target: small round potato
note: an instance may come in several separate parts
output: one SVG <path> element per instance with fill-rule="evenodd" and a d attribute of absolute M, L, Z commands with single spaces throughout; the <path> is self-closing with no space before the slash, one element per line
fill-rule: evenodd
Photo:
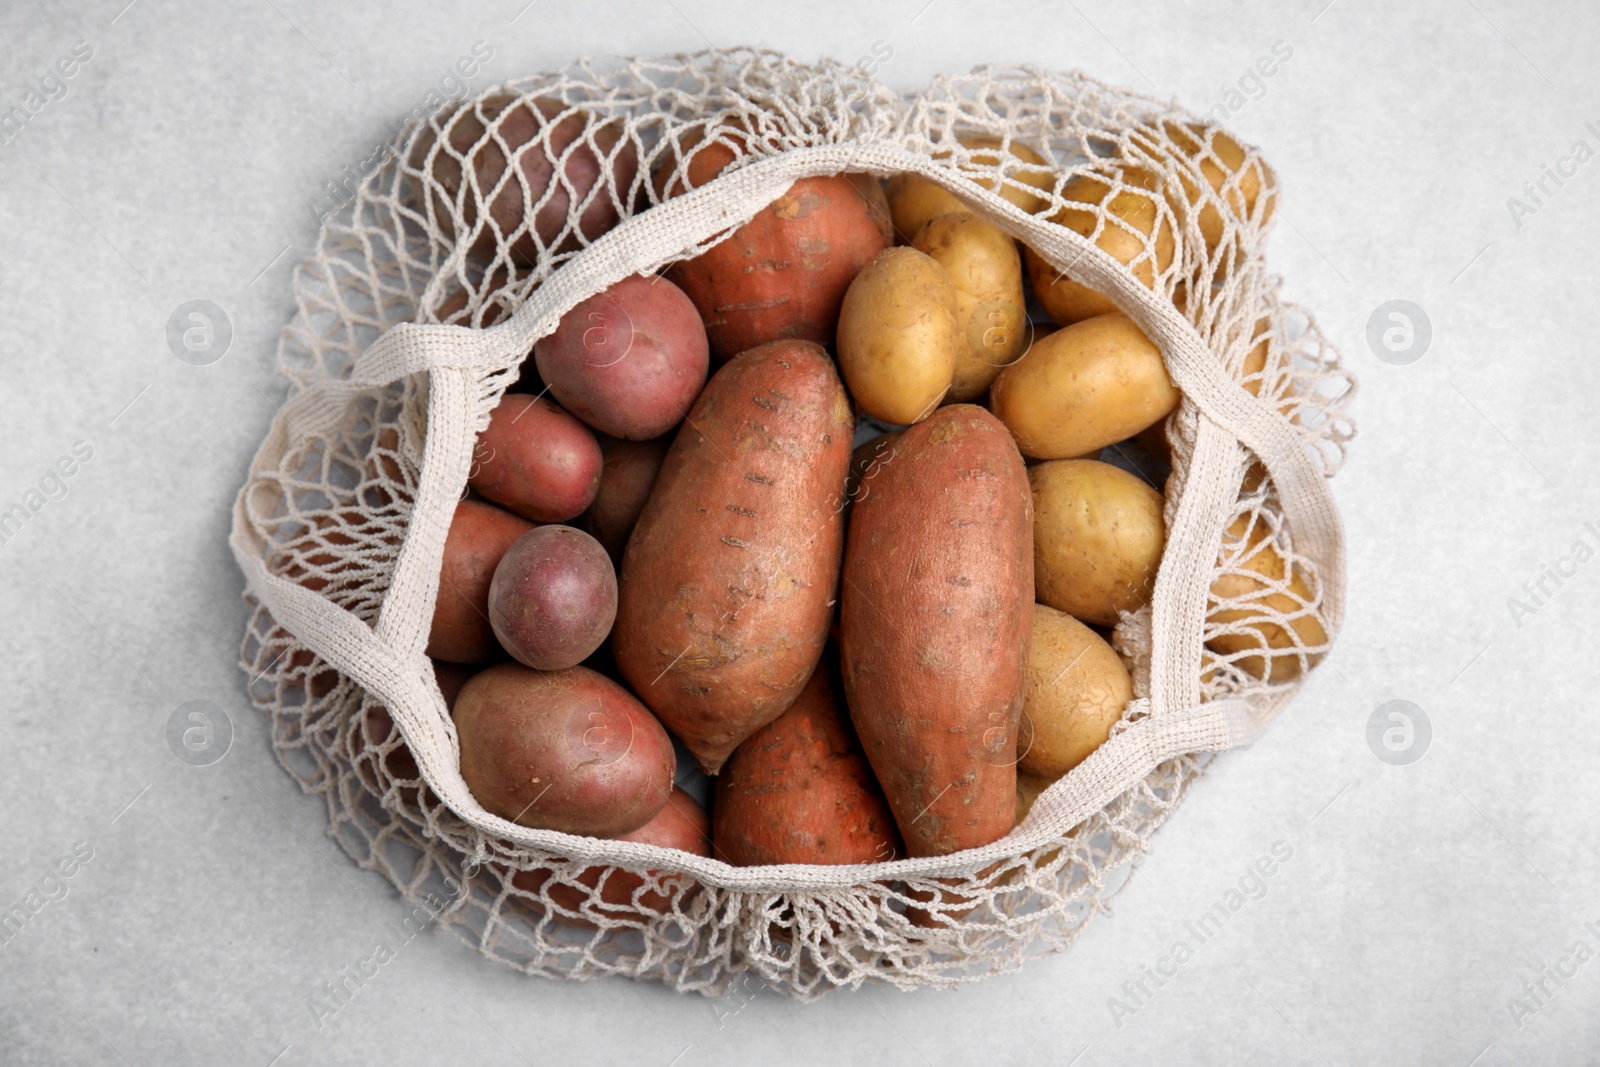
<path fill-rule="evenodd" d="M 947 402 L 969 402 L 982 396 L 1003 367 L 1018 359 L 1028 340 L 1027 319 L 1020 258 L 1014 241 L 1002 231 L 967 211 L 934 218 L 919 231 L 911 245 L 938 262 L 956 288 L 958 327 L 965 342 L 960 346 Z"/>
<path fill-rule="evenodd" d="M 1137 610 L 1151 597 L 1165 542 L 1162 494 L 1123 469 L 1095 459 L 1051 460 L 1033 465 L 1028 470 L 1034 505 L 1034 560 L 1036 600 L 1085 622 L 1106 626 L 1116 626 L 1122 613 Z"/>
<path fill-rule="evenodd" d="M 837 358 L 841 374 L 854 399 L 866 413 L 890 424 L 904 425 L 921 421 L 936 409 L 950 387 L 962 341 L 958 325 L 956 289 L 943 269 L 934 259 L 912 248 L 889 248 L 872 260 L 851 283 L 841 310 L 837 340 Z"/>
<path fill-rule="evenodd" d="M 1290 567 L 1280 549 L 1269 537 L 1268 525 L 1259 519 L 1252 523 L 1248 515 L 1240 515 L 1223 536 L 1221 557 L 1231 568 L 1217 577 L 1211 588 L 1212 595 L 1228 606 L 1212 611 L 1207 620 L 1208 627 L 1226 627 L 1225 632 L 1213 636 L 1207 644 L 1215 652 L 1235 658 L 1234 664 L 1247 673 L 1274 683 L 1291 681 L 1303 672 L 1302 658 L 1312 666 L 1321 659 L 1322 652 L 1307 652 L 1326 645 L 1328 637 L 1324 626 L 1308 605 L 1314 603 L 1314 593 L 1299 566 Z M 1274 618 L 1288 616 L 1287 627 Z"/>
<path fill-rule="evenodd" d="M 971 212 L 971 206 L 949 191 L 916 173 L 906 172 L 892 175 L 884 185 L 897 243 L 908 246 L 927 222 L 937 217 L 950 213 Z"/>
<path fill-rule="evenodd" d="M 1170 220 L 1161 213 L 1155 175 L 1142 168 L 1123 168 L 1103 174 L 1083 173 L 1072 179 L 1062 190 L 1063 199 L 1085 203 L 1087 208 L 1065 208 L 1051 220 L 1095 241 L 1097 247 L 1128 267 L 1139 281 L 1153 288 L 1156 275 L 1170 268 L 1176 252 L 1176 237 Z M 1110 297 L 1070 279 L 1033 250 L 1025 249 L 1025 262 L 1034 293 L 1052 319 L 1063 325 L 1119 310 Z"/>
<path fill-rule="evenodd" d="M 601 479 L 602 457 L 598 442 L 588 427 L 548 399 L 507 393 L 493 410 L 487 428 L 479 435 L 468 480 L 472 490 L 533 522 L 564 522 L 582 513 L 596 497 Z"/>
<path fill-rule="evenodd" d="M 1105 741 L 1133 696 L 1131 679 L 1119 656 L 1103 638 L 1072 616 L 1043 604 L 1035 604 L 1033 628 L 1019 743 L 1021 771 L 1053 779 L 1073 769 Z"/>
<path fill-rule="evenodd" d="M 457 502 L 442 554 L 440 580 L 426 653 L 437 660 L 455 663 L 482 663 L 499 657 L 501 653 L 488 617 L 489 592 L 496 567 L 507 550 L 523 534 L 534 527 L 532 523 L 497 507 L 471 499 Z"/>
<path fill-rule="evenodd" d="M 992 385 L 991 408 L 1016 438 L 1019 449 L 1032 459 L 1058 459 L 1090 455 L 1109 444 L 1127 439 L 1169 415 L 1177 406 L 1181 395 L 1171 382 L 1160 351 L 1130 319 L 1119 313 L 1090 319 L 1059 330 L 1036 342 L 1022 359 L 1004 369 Z"/>
<path fill-rule="evenodd" d="M 561 670 L 581 663 L 605 642 L 614 621 L 617 604 L 617 583 L 612 561 L 602 545 L 586 532 L 564 525 L 542 525 L 523 534 L 512 544 L 495 568 L 488 599 L 488 613 L 495 634 L 503 647 L 519 662 L 539 670 Z"/>

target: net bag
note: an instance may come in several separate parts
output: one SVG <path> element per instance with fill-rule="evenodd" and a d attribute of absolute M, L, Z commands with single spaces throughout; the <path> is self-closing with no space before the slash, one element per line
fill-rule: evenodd
<path fill-rule="evenodd" d="M 1263 257 L 1278 192 L 1261 158 L 1178 106 L 1110 88 L 1082 75 L 986 67 L 901 95 L 834 63 L 801 64 L 773 52 L 742 50 L 652 59 L 589 60 L 492 89 L 454 111 L 414 120 L 345 207 L 325 221 L 315 250 L 293 274 L 297 310 L 279 346 L 288 391 L 236 501 L 230 541 L 254 608 L 241 650 L 252 700 L 270 718 L 275 753 L 303 788 L 326 799 L 332 837 L 362 866 L 379 872 L 484 954 L 533 974 L 566 979 L 625 974 L 715 996 L 754 983 L 803 999 L 874 978 L 903 988 L 953 985 L 1017 968 L 1025 959 L 1065 947 L 1108 902 L 1215 753 L 1247 743 L 1285 706 L 1339 628 L 1344 584 L 1342 533 L 1328 488 L 1354 430 L 1344 413 L 1355 386 L 1308 312 L 1284 301 Z M 1133 668 L 1135 698 L 1103 747 L 1045 792 L 1007 838 L 958 854 L 857 866 L 736 867 L 669 849 L 526 828 L 485 812 L 460 777 L 456 734 L 425 652 L 447 529 L 471 468 L 475 438 L 533 344 L 579 301 L 634 273 L 653 272 L 712 246 L 804 177 L 844 172 L 915 173 L 955 193 L 1070 278 L 1108 295 L 1160 347 L 1183 402 L 1166 424 L 1173 464 L 1165 495 L 1166 549 L 1150 603 L 1117 626 L 1114 643 Z M 713 181 L 663 200 L 699 143 L 731 146 L 736 160 Z M 1061 189 L 1076 175 L 1093 174 L 1112 195 L 1071 209 L 1092 214 L 1086 233 L 1050 220 L 1069 205 Z M 587 182 L 571 167 L 536 187 L 511 160 L 530 150 L 593 162 Z M 1154 191 L 1155 223 L 1130 224 L 1113 194 L 1136 187 Z M 1008 148 L 1014 143 L 1050 160 L 1041 183 Z M 1105 251 L 1107 235 L 1140 243 L 1127 264 Z M 963 148 L 977 134 L 1001 139 L 998 152 Z M 1031 193 L 1042 209 L 1026 213 L 1007 193 Z"/>

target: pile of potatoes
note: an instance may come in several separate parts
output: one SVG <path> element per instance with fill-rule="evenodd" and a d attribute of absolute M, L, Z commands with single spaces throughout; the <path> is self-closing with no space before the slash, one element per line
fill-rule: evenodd
<path fill-rule="evenodd" d="M 1149 600 L 1164 548 L 1163 495 L 1148 479 L 1097 457 L 1131 438 L 1164 455 L 1163 422 L 1180 402 L 1157 347 L 1103 296 L 1067 279 L 941 187 L 915 175 L 807 177 L 716 246 L 655 276 L 631 277 L 575 306 L 533 349 L 520 383 L 493 411 L 448 535 L 428 649 L 455 720 L 465 781 L 486 810 L 526 826 L 664 845 L 738 864 L 847 864 L 953 853 L 1004 837 L 1040 791 L 1102 745 L 1133 695 L 1128 669 L 1108 642 L 1111 626 Z M 505 137 L 484 139 L 477 114 L 452 142 L 485 189 L 502 177 L 510 145 L 533 204 L 563 168 L 572 195 L 584 195 L 608 166 L 615 182 L 632 181 L 633 154 L 573 147 L 572 111 L 533 103 Z M 1086 234 L 1148 284 L 1179 252 L 1153 179 L 1131 166 L 1071 179 L 1054 222 Z M 1202 174 L 1242 218 L 1255 211 L 1266 174 L 1225 136 L 1210 131 Z M 1025 147 L 975 139 L 966 146 L 1018 179 L 1000 192 L 1026 211 L 1044 210 L 1057 179 L 1048 162 Z M 652 179 L 664 198 L 708 182 L 734 159 L 742 128 L 704 142 L 686 140 Z M 599 892 L 585 915 L 660 913 L 670 902 L 629 873 L 596 867 L 578 879 Z M 496 199 L 491 240 L 475 240 L 468 256 L 520 248 L 531 231 L 549 248 L 571 238 L 567 211 L 527 221 Z M 715 783 L 709 812 L 675 783 L 675 740 Z M 1265 653 L 1239 662 L 1260 674 L 1295 637 L 1264 623 L 1238 640 Z M 1262 590 L 1285 579 L 1284 561 L 1266 544 L 1245 546 Z M 556 910 L 578 911 L 584 892 L 556 885 L 542 890 Z M 618 221 L 615 211 L 582 214 L 585 240 Z M 537 895 L 549 876 L 524 871 L 515 884 Z M 867 417 L 891 428 L 853 448 Z M 1199 153 L 1208 130 L 1173 130 Z M 1224 227 L 1203 217 L 1197 231 L 1214 243 Z M 1249 600 L 1249 581 L 1235 574 L 1228 595 Z M 1029 321 L 1030 298 L 1052 321 Z M 1121 221 L 1096 226 L 1102 206 Z"/>

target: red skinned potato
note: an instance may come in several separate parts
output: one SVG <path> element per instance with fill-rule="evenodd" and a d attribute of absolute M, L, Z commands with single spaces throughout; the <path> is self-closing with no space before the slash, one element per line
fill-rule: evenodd
<path fill-rule="evenodd" d="M 823 652 L 838 575 L 842 522 L 839 511 L 850 459 L 853 420 L 842 384 L 826 351 L 809 342 L 780 341 L 743 352 L 714 375 L 675 439 L 623 555 L 617 619 L 610 647 L 627 682 L 690 750 L 707 774 L 715 774 L 739 741 L 786 710 L 802 689 Z"/>
<path fill-rule="evenodd" d="M 616 609 L 616 581 L 612 562 L 602 546 L 589 534 L 565 525 L 546 525 L 532 529 L 518 538 L 503 556 L 494 573 L 488 599 L 490 622 L 502 646 L 519 662 L 539 670 L 560 670 L 580 664 L 603 643 L 611 628 Z"/>
<path fill-rule="evenodd" d="M 832 665 L 820 664 L 798 699 L 783 714 L 754 733 L 737 748 L 715 780 L 713 837 L 719 859 L 741 866 L 792 863 L 823 864 L 862 864 L 898 859 L 903 853 L 895 821 L 837 696 Z"/>
<path fill-rule="evenodd" d="M 561 319 L 555 331 L 535 343 L 534 354 L 540 376 L 563 407 L 590 426 L 612 436 L 633 440 L 657 438 L 676 428 L 705 383 L 710 354 L 705 329 L 694 304 L 675 284 L 662 278 L 636 274 L 579 303 Z"/>
<path fill-rule="evenodd" d="M 618 867 L 583 867 L 575 880 L 589 890 L 599 889 L 599 903 L 593 903 L 591 893 L 560 881 L 550 884 L 550 872 L 543 869 L 516 872 L 511 879 L 515 888 L 542 898 L 535 906 L 541 910 L 544 898 L 554 905 L 554 916 L 573 925 L 592 928 L 597 924 L 584 916 L 598 915 L 607 919 L 637 922 L 668 913 L 676 900 L 694 888 L 690 880 L 680 875 L 668 875 L 660 880 L 660 888 L 647 888 L 645 877 Z M 614 839 L 677 849 L 695 856 L 711 857 L 710 818 L 696 800 L 681 788 L 674 787 L 666 804 L 656 816 L 640 828 Z"/>
<path fill-rule="evenodd" d="M 852 513 L 841 584 L 841 648 L 844 682 L 850 714 L 912 856 L 942 855 L 993 842 L 1011 830 L 1014 815 L 1016 746 L 1032 620 L 1032 505 L 1024 462 L 1003 425 L 981 407 L 952 405 L 907 430 L 894 442 L 896 459 L 879 470 L 871 492 L 856 500 Z"/>
<path fill-rule="evenodd" d="M 431 176 L 444 193 L 432 192 L 432 209 L 442 228 L 452 236 L 456 216 L 467 233 L 478 231 L 467 252 L 480 262 L 493 260 L 501 243 L 508 244 L 512 258 L 525 266 L 535 262 L 541 246 L 567 252 L 594 240 L 616 225 L 638 171 L 637 151 L 632 142 L 622 142 L 620 122 L 602 119 L 549 97 L 520 102 L 508 94 L 467 103 L 443 123 L 448 149 L 435 152 L 436 138 L 421 139 L 416 165 L 425 169 L 427 154 L 432 153 Z M 479 230 L 478 200 L 491 197 L 486 224 Z M 581 207 L 576 227 L 569 226 L 568 216 L 575 202 Z M 532 220 L 525 217 L 524 194 L 535 207 Z M 601 181 L 609 171 L 615 196 Z M 508 177 L 507 148 L 516 162 Z"/>
<path fill-rule="evenodd" d="M 625 544 L 646 503 L 671 442 L 668 437 L 647 441 L 626 441 L 607 436 L 599 439 L 603 462 L 600 487 L 592 504 L 580 519 L 579 525 L 599 541 L 615 561 L 620 561 Z"/>
<path fill-rule="evenodd" d="M 481 495 L 532 521 L 552 523 L 570 520 L 583 512 L 593 500 L 599 488 L 602 459 L 599 444 L 587 427 L 549 400 L 519 394 L 505 394 L 491 414 L 488 427 L 478 437 L 468 484 Z"/>
<path fill-rule="evenodd" d="M 875 256 L 894 242 L 886 198 L 876 178 L 863 173 L 802 178 L 749 222 L 698 257 L 672 265 L 667 274 L 690 297 L 705 323 L 713 354 L 720 362 L 756 345 L 780 339 L 801 339 L 827 345 L 833 341 L 840 307 L 852 278 Z M 735 157 L 732 147 L 712 141 L 690 154 L 685 175 L 689 189 L 713 180 Z M 684 181 L 665 182 L 667 196 L 683 193 Z"/>
<path fill-rule="evenodd" d="M 457 698 L 454 715 L 460 746 L 460 771 L 474 797 L 489 812 L 525 826 L 609 838 L 637 830 L 657 815 L 671 792 L 676 767 L 673 746 L 660 724 L 623 687 L 582 666 L 546 673 L 508 662 L 489 668 L 470 679 Z"/>
<path fill-rule="evenodd" d="M 498 507 L 470 500 L 458 501 L 444 547 L 440 581 L 426 653 L 434 659 L 455 663 L 482 663 L 498 657 L 501 651 L 488 616 L 488 596 L 495 568 L 512 543 L 534 525 Z"/>

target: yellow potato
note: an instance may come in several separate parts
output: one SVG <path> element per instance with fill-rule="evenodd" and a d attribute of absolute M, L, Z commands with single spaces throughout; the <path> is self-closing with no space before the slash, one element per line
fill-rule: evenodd
<path fill-rule="evenodd" d="M 1133 696 L 1131 679 L 1119 656 L 1103 638 L 1072 616 L 1043 604 L 1035 604 L 1023 709 L 1018 745 L 1020 753 L 1019 771 L 1054 779 L 1074 768 L 1106 741 Z"/>
<path fill-rule="evenodd" d="M 1021 451 L 1033 459 L 1059 459 L 1093 454 L 1103 446 L 1124 440 L 1168 416 L 1177 406 L 1181 395 L 1170 380 L 1159 350 L 1127 316 L 1111 313 L 1062 328 L 1035 343 L 1023 358 L 1005 368 L 991 386 L 991 408 L 1012 432 Z"/>
<path fill-rule="evenodd" d="M 956 289 L 958 326 L 965 343 L 960 346 L 947 402 L 967 402 L 982 396 L 1000 371 L 1023 352 L 1028 336 L 1021 265 L 1015 242 L 1002 231 L 967 211 L 940 216 L 927 223 L 918 233 L 911 246 L 940 263 Z"/>
<path fill-rule="evenodd" d="M 956 289 L 940 264 L 918 250 L 903 247 L 884 250 L 856 276 L 845 295 L 838 325 L 837 360 L 846 385 L 863 412 L 891 424 L 910 424 L 924 419 L 935 410 L 949 388 L 963 340 L 959 330 Z"/>
<path fill-rule="evenodd" d="M 885 190 L 890 206 L 891 220 L 901 243 L 909 243 L 926 223 L 941 215 L 971 210 L 971 205 L 942 187 L 915 173 L 900 173 L 889 178 Z M 1019 162 L 1007 160 L 1006 176 L 1010 179 L 1047 192 L 1053 189 L 1056 178 L 1052 165 L 1038 153 L 1024 144 L 1012 141 L 1007 154 Z M 971 159 L 980 165 L 995 166 L 1001 159 L 999 138 L 988 136 L 962 136 L 959 142 L 969 149 Z M 1046 198 L 1009 184 L 1000 184 L 999 195 L 1029 213 L 1041 212 L 1049 202 Z M 993 191 L 998 183 L 994 178 L 973 178 L 974 184 Z M 947 158 L 949 153 L 941 152 L 934 158 Z"/>
<path fill-rule="evenodd" d="M 1233 631 L 1215 636 L 1207 643 L 1212 650 L 1226 656 L 1238 656 L 1233 663 L 1246 673 L 1275 683 L 1293 680 L 1303 672 L 1300 651 L 1326 645 L 1328 635 L 1320 620 L 1305 606 L 1313 601 L 1312 591 L 1301 568 L 1288 566 L 1282 551 L 1268 539 L 1268 526 L 1259 519 L 1252 524 L 1247 514 L 1237 517 L 1223 536 L 1221 557 L 1231 568 L 1217 577 L 1211 588 L 1213 596 L 1231 606 L 1220 608 L 1208 615 L 1208 627 L 1227 626 Z M 1321 659 L 1321 652 L 1306 655 L 1312 666 Z M 1288 616 L 1287 626 L 1272 617 L 1280 615 Z"/>
<path fill-rule="evenodd" d="M 1270 219 L 1275 205 L 1270 173 L 1258 156 L 1246 163 L 1246 149 L 1220 129 L 1209 130 L 1201 124 L 1182 124 L 1168 120 L 1163 126 L 1170 140 L 1184 155 L 1198 159 L 1202 176 L 1236 222 L 1243 222 L 1251 218 L 1264 188 L 1269 196 L 1262 218 L 1262 225 Z M 1225 221 L 1214 200 L 1206 195 L 1192 177 L 1185 176 L 1181 182 L 1181 191 L 1190 209 L 1199 206 L 1198 225 L 1209 252 L 1215 251 L 1224 232 Z M 1169 195 L 1169 201 L 1177 212 L 1176 195 Z"/>
<path fill-rule="evenodd" d="M 1040 794 L 1057 780 L 1057 778 L 1029 774 L 1020 770 L 1017 775 L 1017 792 L 1015 812 L 1015 824 L 1021 824 Z"/>
<path fill-rule="evenodd" d="M 1106 174 L 1086 173 L 1073 178 L 1063 189 L 1062 198 L 1090 205 L 1083 208 L 1066 207 L 1051 220 L 1095 241 L 1097 247 L 1128 267 L 1138 280 L 1152 288 L 1157 274 L 1169 268 L 1177 251 L 1174 227 L 1159 211 L 1156 176 L 1142 168 L 1123 168 Z M 1036 297 L 1053 320 L 1063 325 L 1119 310 L 1108 296 L 1072 280 L 1031 249 L 1024 249 L 1025 264 Z M 1121 186 L 1113 185 L 1112 177 L 1120 177 Z M 1108 215 L 1102 226 L 1100 216 L 1103 210 Z"/>
<path fill-rule="evenodd" d="M 897 242 L 908 245 L 928 221 L 945 214 L 971 211 L 971 206 L 944 188 L 915 173 L 906 172 L 893 175 L 886 181 L 885 190 Z"/>
<path fill-rule="evenodd" d="M 1002 140 L 996 135 L 961 136 L 960 143 L 969 150 L 972 161 L 977 164 L 1000 167 L 1008 182 L 1002 184 L 991 178 L 976 178 L 975 182 L 987 190 L 998 191 L 1000 196 L 1031 215 L 1046 209 L 1049 203 L 1048 196 L 1041 196 L 1011 182 L 1049 193 L 1055 188 L 1056 176 L 1052 164 L 1032 148 L 1015 140 L 1010 142 L 1007 154 L 1016 158 L 1003 160 L 1001 152 Z"/>
<path fill-rule="evenodd" d="M 1035 592 L 1037 601 L 1089 623 L 1116 626 L 1122 612 L 1133 612 L 1150 600 L 1165 541 L 1162 495 L 1133 474 L 1096 459 L 1050 460 L 1028 468 L 1035 517 L 1034 540 Z"/>

